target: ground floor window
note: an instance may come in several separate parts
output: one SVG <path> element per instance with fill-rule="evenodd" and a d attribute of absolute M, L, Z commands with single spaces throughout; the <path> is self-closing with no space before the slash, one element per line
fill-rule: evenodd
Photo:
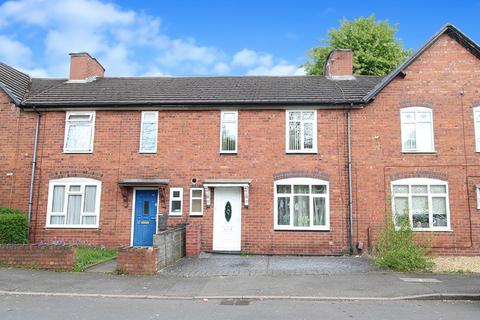
<path fill-rule="evenodd" d="M 310 178 L 289 178 L 287 179 L 279 180 L 274 183 L 274 228 L 277 230 L 329 230 L 329 185 L 328 181 Z"/>
<path fill-rule="evenodd" d="M 49 181 L 49 188 L 47 221 L 46 223 L 47 227 L 76 228 L 97 228 L 99 224 L 100 198 L 101 190 L 101 182 L 95 179 L 83 178 L 64 178 Z"/>
<path fill-rule="evenodd" d="M 411 178 L 407 179 L 397 180 L 392 182 L 392 205 L 394 222 L 396 226 L 400 225 L 403 219 L 408 219 L 413 230 L 421 231 L 425 230 L 440 231 L 450 230 L 449 202 L 448 195 L 448 183 L 440 180 L 423 178 Z"/>

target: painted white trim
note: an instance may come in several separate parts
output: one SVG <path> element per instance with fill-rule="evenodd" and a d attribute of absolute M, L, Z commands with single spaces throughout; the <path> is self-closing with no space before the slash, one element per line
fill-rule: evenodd
<path fill-rule="evenodd" d="M 293 109 L 286 109 L 285 112 L 285 152 L 289 154 L 316 154 L 318 151 L 318 142 L 317 138 L 318 134 L 317 129 L 317 109 L 305 109 L 301 110 Z M 312 149 L 304 149 L 304 122 L 312 122 L 307 120 L 300 120 L 301 124 L 301 150 L 290 150 L 289 145 L 289 113 L 292 112 L 311 112 L 314 111 L 313 128 L 313 134 Z"/>
<path fill-rule="evenodd" d="M 63 153 L 84 154 L 89 154 L 93 153 L 94 145 L 95 123 L 96 116 L 96 112 L 94 111 L 68 111 L 67 113 L 66 111 L 65 125 L 64 140 Z M 91 128 L 91 134 L 90 149 L 88 150 L 68 150 L 67 147 L 67 139 L 69 128 L 71 124 L 72 123 L 68 120 L 70 115 L 88 115 L 90 116 Z"/>
<path fill-rule="evenodd" d="M 417 107 L 408 107 L 400 109 L 401 139 L 401 145 L 402 153 L 415 153 L 419 154 L 424 153 L 436 153 L 435 149 L 434 126 L 433 110 L 431 108 L 423 107 Z M 415 125 L 417 127 L 418 122 L 416 118 L 416 114 L 419 112 L 429 112 L 431 120 L 430 124 L 431 134 L 431 149 L 427 150 L 419 149 L 418 148 L 414 149 L 405 149 L 404 144 L 405 146 L 404 135 L 404 123 L 402 113 L 413 112 L 415 113 Z M 418 142 L 417 135 L 417 129 L 415 138 Z"/>
<path fill-rule="evenodd" d="M 65 229 L 99 229 L 101 196 L 101 181 L 88 178 L 68 177 L 70 178 L 53 179 L 49 181 L 48 197 L 47 206 L 46 228 Z M 81 222 L 83 216 L 96 216 L 96 224 L 92 225 L 73 224 L 66 224 L 67 218 L 68 195 L 71 193 L 68 188 L 72 185 L 79 185 L 81 190 L 77 192 L 81 197 L 80 220 Z M 95 213 L 84 213 L 84 208 L 85 186 L 96 186 L 96 194 Z M 62 213 L 52 213 L 53 195 L 54 186 L 65 186 L 63 209 Z M 50 222 L 52 214 L 54 216 L 64 216 L 64 224 L 51 224 Z"/>
<path fill-rule="evenodd" d="M 140 134 L 139 149 L 139 153 L 141 153 L 152 154 L 157 153 L 158 137 L 158 111 L 142 111 L 141 114 L 141 123 Z M 156 131 L 155 140 L 155 149 L 153 150 L 148 150 L 142 149 L 143 129 L 144 124 L 145 120 L 144 119 L 145 115 L 150 113 L 155 114 L 155 124 L 156 128 L 155 133 Z"/>
<path fill-rule="evenodd" d="M 139 190 L 156 190 L 157 192 L 157 202 L 156 206 L 157 210 L 156 217 L 156 234 L 158 231 L 159 209 L 159 197 L 160 191 L 158 188 L 144 187 L 134 187 L 133 189 L 132 204 L 131 227 L 130 240 L 130 246 L 133 246 L 134 229 L 135 223 L 135 209 L 136 191 Z"/>
<path fill-rule="evenodd" d="M 190 198 L 189 202 L 190 204 L 190 208 L 189 215 L 192 216 L 203 216 L 203 214 L 204 208 L 203 210 L 204 204 L 204 189 L 202 188 L 190 188 Z M 192 209 L 192 204 L 193 200 L 201 200 L 201 211 L 199 212 L 193 212 Z M 193 191 L 201 191 L 201 197 L 193 197 Z"/>
<path fill-rule="evenodd" d="M 286 179 L 278 180 L 274 182 L 274 212 L 273 216 L 274 222 L 274 230 L 306 231 L 330 231 L 330 210 L 329 201 L 330 193 L 329 182 L 325 180 L 310 178 L 288 178 Z M 293 226 L 293 216 L 294 204 L 293 197 L 295 194 L 293 190 L 293 185 L 309 185 L 310 191 L 309 195 L 310 219 L 310 227 L 297 227 Z M 290 225 L 278 225 L 278 197 L 290 197 Z M 325 226 L 313 226 L 313 198 L 325 198 Z M 315 194 L 311 193 L 311 185 L 326 185 L 326 194 Z M 285 194 L 277 194 L 277 185 L 291 185 L 291 193 Z"/>
<path fill-rule="evenodd" d="M 172 187 L 174 188 L 170 188 L 169 199 L 169 215 L 172 216 L 182 216 L 183 214 L 183 188 L 179 187 Z M 172 206 L 173 192 L 175 191 L 180 191 L 180 195 L 179 198 L 175 198 L 176 201 L 180 200 L 180 213 L 172 212 Z"/>
<path fill-rule="evenodd" d="M 220 142 L 219 149 L 221 154 L 236 154 L 238 150 L 238 111 L 236 110 L 222 110 L 220 114 Z M 223 121 L 224 123 L 223 117 L 225 113 L 231 113 L 235 114 L 235 150 L 222 150 L 222 131 Z"/>
<path fill-rule="evenodd" d="M 476 190 L 477 202 L 477 209 L 479 209 L 480 211 L 480 186 L 476 186 Z"/>
<path fill-rule="evenodd" d="M 410 225 L 413 231 L 429 231 L 433 232 L 442 231 L 447 232 L 452 231 L 451 226 L 450 217 L 449 194 L 448 182 L 442 180 L 427 178 L 409 178 L 405 179 L 400 179 L 391 182 L 391 193 L 392 219 L 395 219 L 395 203 L 394 198 L 397 197 L 408 198 L 408 211 Z M 416 228 L 413 226 L 412 207 L 412 196 L 424 196 L 428 197 L 429 215 L 429 224 L 432 226 L 428 228 Z M 437 227 L 433 226 L 432 197 L 441 197 L 446 199 L 446 204 L 447 226 L 443 227 Z M 427 194 L 412 194 L 411 187 L 416 185 L 427 185 Z M 445 186 L 445 193 L 430 193 L 430 185 L 440 185 Z M 409 189 L 409 193 L 400 193 L 394 194 L 393 186 L 406 185 Z"/>
<path fill-rule="evenodd" d="M 478 106 L 473 108 L 473 120 L 474 124 L 475 142 L 475 148 L 476 152 L 480 152 L 480 120 L 478 123 L 476 120 L 476 116 L 478 113 L 480 117 L 480 106 Z"/>

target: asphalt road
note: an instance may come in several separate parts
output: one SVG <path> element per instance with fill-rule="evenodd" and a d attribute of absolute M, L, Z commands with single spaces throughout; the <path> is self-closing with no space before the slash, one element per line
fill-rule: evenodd
<path fill-rule="evenodd" d="M 274 320 L 289 319 L 333 319 L 337 320 L 346 319 L 380 319 L 384 320 L 393 319 L 411 320 L 420 319 L 424 320 L 433 319 L 460 319 L 464 320 L 480 318 L 480 302 L 454 301 L 447 302 L 437 301 L 365 301 L 359 302 L 323 301 L 267 300 L 262 301 L 222 300 L 160 300 L 109 298 L 33 296 L 0 295 L 0 316 L 1 320 L 19 319 L 25 320 L 88 319 L 116 320 L 123 319 L 173 319 L 177 320 L 186 319 L 207 319 L 211 320 L 220 319 L 270 319 Z"/>

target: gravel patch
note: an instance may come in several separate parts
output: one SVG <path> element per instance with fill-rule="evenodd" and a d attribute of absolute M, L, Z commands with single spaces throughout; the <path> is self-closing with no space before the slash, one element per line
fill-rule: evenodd
<path fill-rule="evenodd" d="M 434 260 L 435 265 L 432 272 L 471 272 L 480 273 L 480 257 L 476 256 L 477 257 L 467 256 L 444 256 L 440 257 L 435 257 Z"/>

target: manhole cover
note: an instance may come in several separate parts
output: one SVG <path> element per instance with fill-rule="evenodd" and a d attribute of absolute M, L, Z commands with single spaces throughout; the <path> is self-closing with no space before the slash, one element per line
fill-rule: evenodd
<path fill-rule="evenodd" d="M 221 299 L 220 305 L 237 305 L 244 306 L 248 305 L 253 301 L 250 299 L 223 299 L 222 301 Z"/>

